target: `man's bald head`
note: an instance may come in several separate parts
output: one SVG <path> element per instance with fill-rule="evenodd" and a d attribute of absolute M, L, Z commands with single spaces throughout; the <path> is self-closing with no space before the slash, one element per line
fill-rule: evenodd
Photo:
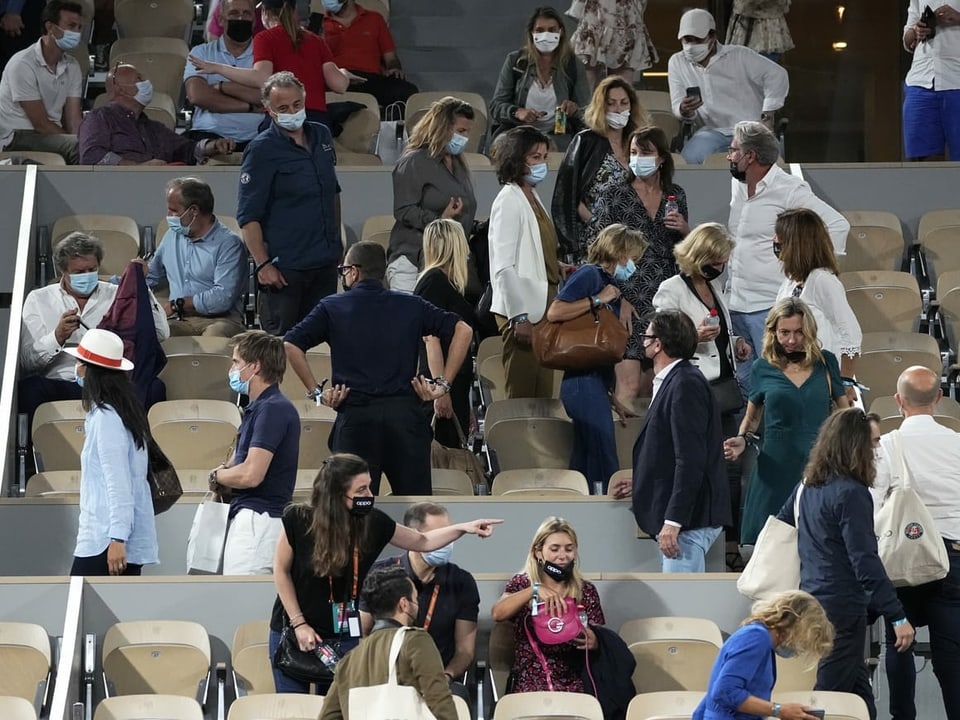
<path fill-rule="evenodd" d="M 902 372 L 897 381 L 897 398 L 899 403 L 904 411 L 911 409 L 918 410 L 927 410 L 931 413 L 934 406 L 938 403 L 942 396 L 942 391 L 940 385 L 940 376 L 932 370 L 923 366 L 911 366 Z"/>

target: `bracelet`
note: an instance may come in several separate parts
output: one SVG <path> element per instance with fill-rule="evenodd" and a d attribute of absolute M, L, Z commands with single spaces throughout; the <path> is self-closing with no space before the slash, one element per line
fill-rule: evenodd
<path fill-rule="evenodd" d="M 907 622 L 907 618 L 903 617 L 891 623 L 894 628 L 899 627 L 903 625 Z"/>
<path fill-rule="evenodd" d="M 602 303 L 598 295 L 594 295 L 589 298 L 591 305 L 593 309 L 599 308 L 602 304 Z"/>
<path fill-rule="evenodd" d="M 264 261 L 257 265 L 255 269 L 255 273 L 259 273 L 262 269 L 269 265 L 277 263 L 279 260 L 279 256 L 277 256 Z"/>
<path fill-rule="evenodd" d="M 301 626 L 307 625 L 306 621 L 305 621 L 295 624 L 291 624 L 291 628 L 295 630 Z"/>
<path fill-rule="evenodd" d="M 295 620 L 299 618 L 303 618 L 304 614 L 303 613 L 299 613 L 299 614 L 292 616 L 294 617 L 289 618 L 289 622 L 291 623 Z"/>

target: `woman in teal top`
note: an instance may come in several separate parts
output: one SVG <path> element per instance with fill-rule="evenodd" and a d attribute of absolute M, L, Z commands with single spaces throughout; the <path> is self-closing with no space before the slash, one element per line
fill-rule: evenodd
<path fill-rule="evenodd" d="M 752 390 L 738 436 L 725 441 L 725 456 L 729 461 L 738 458 L 745 448 L 748 436 L 756 432 L 763 417 L 763 435 L 756 464 L 746 491 L 741 528 L 741 544 L 753 545 L 768 516 L 776 514 L 799 481 L 820 426 L 834 408 L 849 408 L 836 357 L 820 348 L 813 314 L 804 302 L 793 297 L 780 300 L 767 315 L 762 351 L 752 370 Z"/>

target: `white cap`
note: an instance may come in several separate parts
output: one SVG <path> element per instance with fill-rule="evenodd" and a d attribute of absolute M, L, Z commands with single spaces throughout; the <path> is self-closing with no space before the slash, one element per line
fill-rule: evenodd
<path fill-rule="evenodd" d="M 64 348 L 65 352 L 87 363 L 114 370 L 123 371 L 131 371 L 135 365 L 123 357 L 123 340 L 113 332 L 98 328 L 92 328 L 82 338 L 77 348 Z"/>
<path fill-rule="evenodd" d="M 711 30 L 715 30 L 716 26 L 714 18 L 708 11 L 701 9 L 693 9 L 684 13 L 681 18 L 679 28 L 678 39 L 688 36 L 700 38 L 705 38 Z"/>

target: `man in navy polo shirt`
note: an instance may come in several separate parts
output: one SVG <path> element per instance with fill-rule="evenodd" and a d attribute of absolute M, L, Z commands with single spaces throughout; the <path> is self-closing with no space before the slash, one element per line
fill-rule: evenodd
<path fill-rule="evenodd" d="M 295 406 L 280 392 L 279 386 L 286 368 L 283 340 L 262 331 L 248 331 L 234 337 L 233 361 L 229 374 L 229 384 L 234 391 L 248 395 L 250 400 L 240 426 L 233 459 L 210 472 L 210 490 L 219 491 L 226 487 L 231 491 L 230 518 L 224 553 L 223 575 L 272 574 L 274 552 L 282 525 L 281 518 L 284 507 L 291 501 L 295 484 L 299 452 L 300 422 Z"/>
<path fill-rule="evenodd" d="M 260 286 L 259 309 L 262 328 L 271 334 L 282 335 L 308 314 L 321 298 L 336 292 L 337 278 L 336 268 L 342 256 L 340 232 L 340 190 L 335 171 L 335 154 L 332 135 L 325 125 L 305 121 L 305 93 L 303 84 L 291 73 L 285 71 L 272 74 L 263 85 L 262 100 L 272 119 L 271 125 L 250 142 L 243 156 L 238 197 L 238 218 L 244 242 L 257 265 L 257 279 Z"/>

